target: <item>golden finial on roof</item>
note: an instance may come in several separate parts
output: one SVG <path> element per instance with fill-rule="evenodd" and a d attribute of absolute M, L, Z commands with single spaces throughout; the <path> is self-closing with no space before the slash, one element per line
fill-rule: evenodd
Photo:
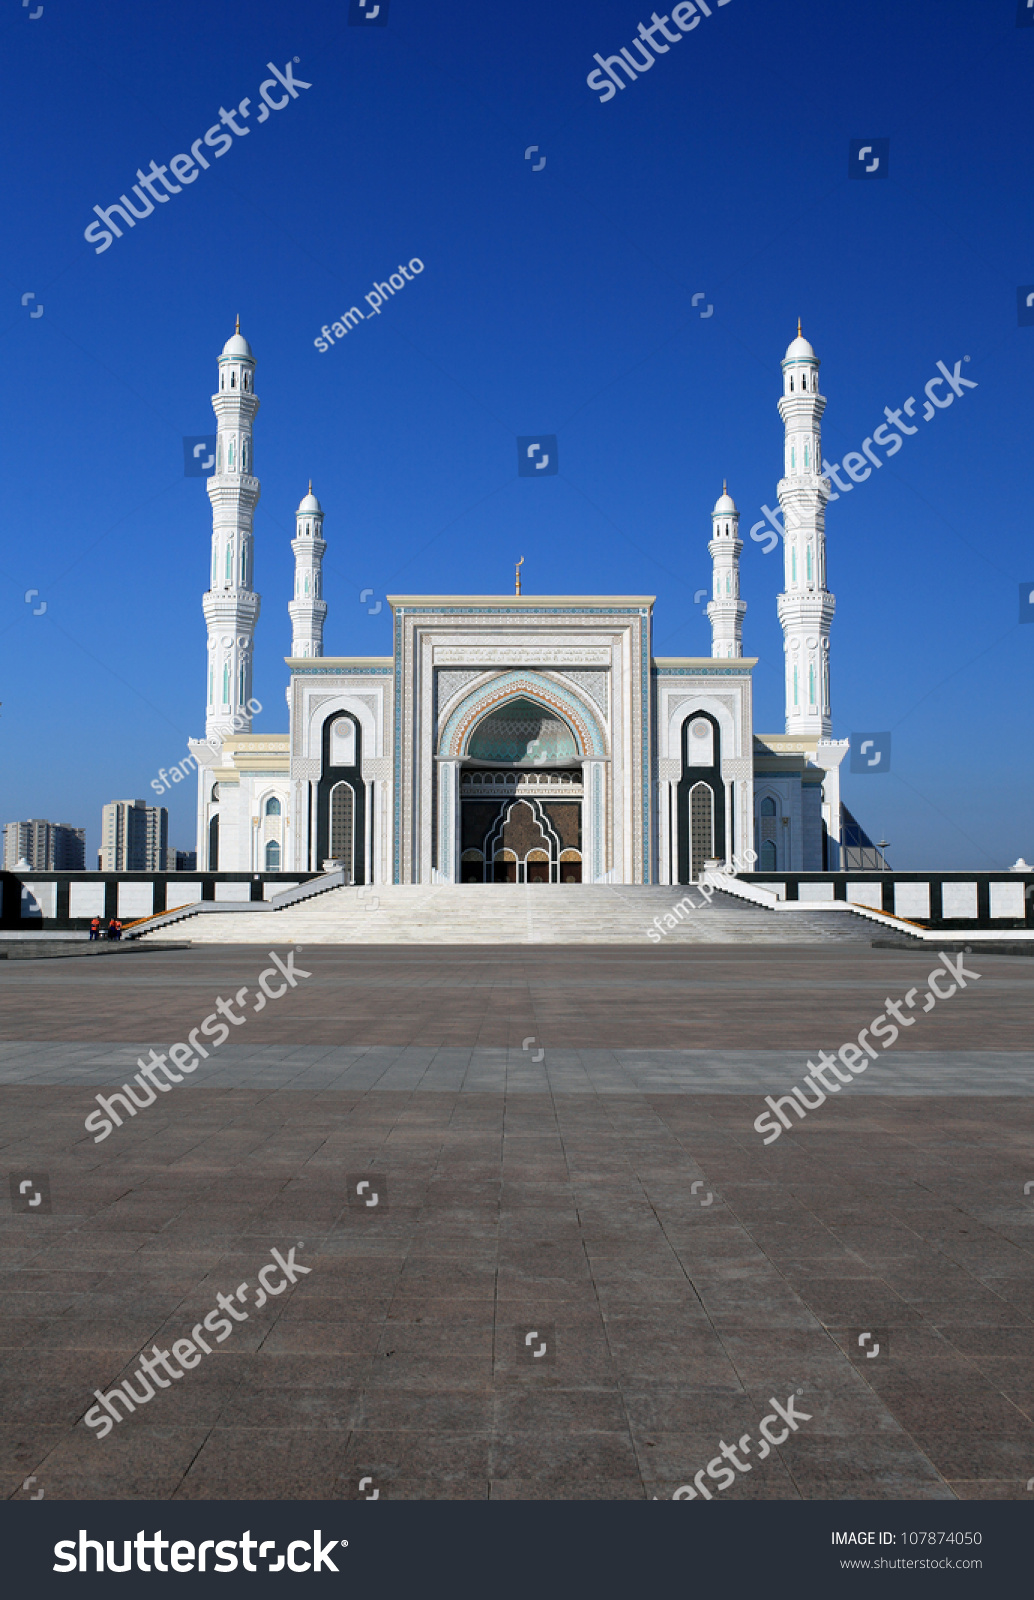
<path fill-rule="evenodd" d="M 728 493 L 727 486 L 727 480 L 723 477 L 723 495 L 726 495 Z"/>
<path fill-rule="evenodd" d="M 312 496 L 312 481 L 310 476 L 308 483 L 308 494 Z"/>
<path fill-rule="evenodd" d="M 236 326 L 235 330 L 236 334 L 240 335 L 240 325 L 239 312 L 236 317 Z"/>
<path fill-rule="evenodd" d="M 524 562 L 525 558 L 523 556 L 516 565 L 515 572 L 515 596 L 521 596 L 521 578 L 520 569 Z"/>
<path fill-rule="evenodd" d="M 802 330 L 801 319 L 802 318 L 798 317 L 798 332 L 797 337 L 802 337 Z"/>

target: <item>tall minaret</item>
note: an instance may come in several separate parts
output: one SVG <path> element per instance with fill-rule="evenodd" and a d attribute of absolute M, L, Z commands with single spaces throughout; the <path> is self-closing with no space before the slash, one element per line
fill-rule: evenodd
<path fill-rule="evenodd" d="M 308 493 L 300 502 L 296 515 L 296 536 L 292 542 L 295 559 L 294 597 L 288 607 L 292 625 L 292 658 L 319 657 L 323 655 L 323 629 L 328 607 L 322 596 L 322 562 L 327 546 L 322 537 L 323 513 L 319 502 L 313 493 L 310 479 Z"/>
<path fill-rule="evenodd" d="M 712 658 L 738 658 L 742 656 L 742 625 L 747 603 L 740 598 L 739 575 L 739 559 L 743 546 L 738 536 L 739 513 L 723 481 L 723 491 L 712 512 L 713 533 L 708 547 L 713 563 L 713 597 L 706 609 L 712 628 Z"/>
<path fill-rule="evenodd" d="M 797 337 L 790 343 L 782 364 L 784 389 L 778 406 L 785 427 L 784 472 L 777 491 L 784 518 L 784 591 L 778 598 L 778 613 L 785 637 L 786 733 L 821 738 L 831 735 L 829 671 L 829 636 L 836 601 L 826 588 L 824 513 L 829 490 L 821 475 L 822 455 L 820 421 L 827 401 L 818 393 L 818 360 L 810 343 L 802 336 L 799 321 Z"/>
<path fill-rule="evenodd" d="M 240 333 L 238 316 L 236 333 L 224 345 L 219 361 L 219 388 L 212 401 L 217 420 L 216 465 L 207 487 L 213 511 L 211 587 L 202 600 L 208 631 L 208 662 L 206 739 L 251 731 L 253 636 L 260 609 L 260 597 L 253 589 L 253 514 L 260 495 L 260 485 L 253 473 L 252 424 L 259 405 L 254 393 L 254 360 L 250 346 Z"/>

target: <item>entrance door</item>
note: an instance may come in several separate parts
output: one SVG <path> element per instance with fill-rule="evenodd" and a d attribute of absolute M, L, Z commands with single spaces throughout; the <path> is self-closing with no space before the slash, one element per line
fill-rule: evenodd
<path fill-rule="evenodd" d="M 339 860 L 344 864 L 346 884 L 354 881 L 354 850 L 355 796 L 351 785 L 344 781 L 340 781 L 333 786 L 330 795 L 330 854 L 332 859 Z"/>
<path fill-rule="evenodd" d="M 582 862 L 579 853 L 574 851 L 564 851 L 559 862 L 559 882 L 564 883 L 582 883 Z"/>
<path fill-rule="evenodd" d="M 531 883 L 550 883 L 550 864 L 548 855 L 542 851 L 533 851 L 528 857 L 526 863 L 526 882 Z"/>
<path fill-rule="evenodd" d="M 495 854 L 493 866 L 493 882 L 498 883 L 505 883 L 514 884 L 518 881 L 516 856 L 510 851 L 503 851 Z"/>

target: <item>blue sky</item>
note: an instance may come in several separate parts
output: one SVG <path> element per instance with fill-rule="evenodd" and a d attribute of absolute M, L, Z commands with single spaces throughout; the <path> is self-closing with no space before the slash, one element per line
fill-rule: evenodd
<path fill-rule="evenodd" d="M 799 316 L 822 361 L 825 455 L 839 461 L 895 409 L 946 365 L 976 382 L 827 513 L 834 730 L 893 730 L 891 774 L 844 777 L 846 799 L 898 867 L 997 868 L 1033 851 L 1031 658 L 1034 631 L 1018 624 L 1018 584 L 1034 577 L 1029 526 L 1034 329 L 1017 326 L 1016 286 L 1033 283 L 1034 29 L 1016 27 L 1016 0 L 874 0 L 859 8 L 807 0 L 727 0 L 607 104 L 585 84 L 594 59 L 629 45 L 650 11 L 628 0 L 439 8 L 392 0 L 387 27 L 350 27 L 345 1 L 285 7 L 262 0 L 179 0 L 174 9 L 47 0 L 39 18 L 7 0 L 3 134 L 9 152 L 0 275 L 3 548 L 0 589 L 2 821 L 38 815 L 86 826 L 92 860 L 106 799 L 153 795 L 149 781 L 204 731 L 205 624 L 211 521 L 204 481 L 183 477 L 182 436 L 212 432 L 216 358 L 238 312 L 258 362 L 256 584 L 262 596 L 255 675 L 259 730 L 284 731 L 293 512 L 310 476 L 326 512 L 327 654 L 389 653 L 388 593 L 507 593 L 522 554 L 525 593 L 655 593 L 655 653 L 706 655 L 711 633 L 695 593 L 709 583 L 709 513 L 726 475 L 749 531 L 781 475 L 780 361 Z M 180 153 L 248 95 L 249 134 L 100 255 L 82 234 L 150 165 Z M 746 652 L 755 655 L 755 727 L 782 731 L 781 555 L 747 539 L 742 561 Z M 313 348 L 320 328 L 414 256 L 426 271 L 329 352 Z M 541 431 L 558 434 L 558 475 L 517 479 L 516 438 Z M 888 180 L 848 180 L 850 139 L 890 138 Z M 267 62 L 311 85 L 259 124 L 256 117 Z M 193 785 L 169 794 L 173 842 L 193 847 Z"/>

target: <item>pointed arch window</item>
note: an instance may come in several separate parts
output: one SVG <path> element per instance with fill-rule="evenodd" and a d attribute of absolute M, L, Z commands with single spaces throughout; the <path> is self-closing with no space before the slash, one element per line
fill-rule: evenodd
<path fill-rule="evenodd" d="M 804 468 L 806 472 L 809 468 L 809 448 L 807 444 L 804 445 Z"/>
<path fill-rule="evenodd" d="M 247 556 L 246 551 L 242 548 L 240 560 L 240 581 L 241 587 L 246 587 L 247 577 Z"/>
<path fill-rule="evenodd" d="M 247 662 L 242 660 L 239 669 L 239 692 L 238 696 L 240 705 L 243 706 L 246 704 L 247 696 L 246 692 L 247 684 L 246 680 L 247 676 Z"/>
<path fill-rule="evenodd" d="M 815 706 L 815 670 L 813 664 L 809 666 L 809 706 Z"/>
<path fill-rule="evenodd" d="M 789 392 L 792 393 L 794 392 L 794 381 L 792 373 L 789 377 Z"/>
<path fill-rule="evenodd" d="M 714 857 L 714 798 L 710 785 L 700 782 L 692 786 L 689 797 L 689 810 L 691 855 L 690 878 L 696 881 L 704 869 L 705 862 Z"/>
<path fill-rule="evenodd" d="M 796 548 L 791 548 L 791 581 L 796 584 L 797 578 Z"/>
<path fill-rule="evenodd" d="M 281 802 L 277 797 L 272 797 L 267 800 L 265 807 L 265 816 L 281 816 Z"/>
<path fill-rule="evenodd" d="M 231 371 L 231 389 L 236 387 L 236 376 L 234 371 Z"/>
<path fill-rule="evenodd" d="M 225 580 L 227 585 L 232 584 L 233 560 L 233 555 L 232 544 L 228 543 L 226 549 L 225 574 Z"/>
<path fill-rule="evenodd" d="M 341 781 L 333 786 L 330 796 L 330 855 L 332 859 L 341 861 L 344 865 L 346 882 L 351 882 L 353 877 L 354 857 L 354 792 L 348 783 Z"/>
<path fill-rule="evenodd" d="M 271 839 L 265 846 L 265 871 L 279 871 L 281 863 L 281 850 L 279 842 Z"/>
<path fill-rule="evenodd" d="M 813 575 L 812 550 L 810 544 L 806 550 L 806 574 L 809 585 L 812 583 Z"/>
<path fill-rule="evenodd" d="M 795 459 L 795 451 L 794 447 L 791 447 L 791 471 L 795 472 L 796 468 Z"/>
<path fill-rule="evenodd" d="M 236 458 L 235 451 L 235 440 L 231 437 L 228 443 L 227 458 L 227 467 L 228 471 L 234 471 Z"/>
<path fill-rule="evenodd" d="M 223 672 L 222 701 L 223 705 L 228 706 L 230 702 L 230 667 L 228 663 L 224 663 Z"/>

